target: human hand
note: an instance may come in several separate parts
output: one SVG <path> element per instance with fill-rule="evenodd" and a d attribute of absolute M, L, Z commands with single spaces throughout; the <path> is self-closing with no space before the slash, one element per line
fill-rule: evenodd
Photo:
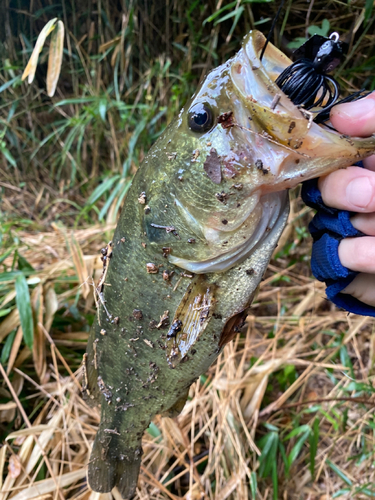
<path fill-rule="evenodd" d="M 349 294 L 368 305 L 375 306 L 375 155 L 363 160 L 365 169 L 353 166 L 346 169 L 339 170 L 319 179 L 318 184 L 324 203 L 328 206 L 357 213 L 351 219 L 353 226 L 368 236 L 365 236 L 345 239 L 340 242 L 338 252 L 342 265 L 359 273 L 354 279 L 341 293 Z M 331 123 L 340 133 L 365 137 L 375 133 L 375 92 L 361 100 L 336 106 L 331 110 Z"/>

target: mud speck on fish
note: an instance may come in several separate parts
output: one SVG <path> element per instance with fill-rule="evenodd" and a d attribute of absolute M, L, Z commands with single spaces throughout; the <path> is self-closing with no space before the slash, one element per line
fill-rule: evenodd
<path fill-rule="evenodd" d="M 261 159 L 257 159 L 255 162 L 255 165 L 258 170 L 263 171 L 261 172 L 265 175 L 269 173 L 269 172 L 263 165 L 263 161 Z"/>
<path fill-rule="evenodd" d="M 141 320 L 143 319 L 143 315 L 141 310 L 137 309 L 134 309 L 132 315 L 133 313 L 133 317 L 137 320 Z"/>
<path fill-rule="evenodd" d="M 221 166 L 220 156 L 217 153 L 216 148 L 211 148 L 210 153 L 207 157 L 204 163 L 204 169 L 211 181 L 216 184 L 220 184 L 222 179 Z"/>
<path fill-rule="evenodd" d="M 162 254 L 164 258 L 166 258 L 171 254 L 172 248 L 170 247 L 163 247 L 162 250 Z"/>
<path fill-rule="evenodd" d="M 157 267 L 156 264 L 152 263 L 147 263 L 146 266 L 147 273 L 152 274 L 157 274 L 159 271 L 158 265 Z"/>
<path fill-rule="evenodd" d="M 225 203 L 228 199 L 230 195 L 229 193 L 225 193 L 223 190 L 220 194 L 219 192 L 215 194 L 216 197 L 220 202 L 225 204 Z"/>
<path fill-rule="evenodd" d="M 142 192 L 138 198 L 138 202 L 143 205 L 146 203 L 146 193 L 144 192 Z"/>
<path fill-rule="evenodd" d="M 233 111 L 228 111 L 230 112 L 225 112 L 220 115 L 217 119 L 218 123 L 221 124 L 224 129 L 232 127 L 235 124 L 234 121 Z"/>
<path fill-rule="evenodd" d="M 169 325 L 169 310 L 167 310 L 161 315 L 160 320 L 156 327 L 158 329 L 165 327 Z"/>

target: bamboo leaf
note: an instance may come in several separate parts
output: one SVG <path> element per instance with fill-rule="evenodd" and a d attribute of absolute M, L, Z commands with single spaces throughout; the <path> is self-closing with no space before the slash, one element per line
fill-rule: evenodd
<path fill-rule="evenodd" d="M 123 188 L 122 191 L 117 200 L 114 211 L 114 215 L 116 216 L 121 205 L 125 196 L 127 193 L 132 183 L 132 181 L 131 180 L 127 182 Z"/>
<path fill-rule="evenodd" d="M 297 458 L 300 453 L 305 442 L 309 436 L 310 434 L 310 428 L 309 430 L 302 434 L 293 447 L 288 457 L 288 458 L 289 465 L 290 467 Z"/>
<path fill-rule="evenodd" d="M 311 429 L 309 425 L 305 424 L 305 425 L 300 426 L 295 429 L 288 434 L 285 438 L 285 440 L 288 440 L 294 437 L 306 432 L 310 432 Z"/>
<path fill-rule="evenodd" d="M 101 100 L 99 103 L 98 110 L 99 110 L 99 114 L 103 122 L 105 121 L 106 117 L 107 107 L 107 103 L 105 100 Z"/>
<path fill-rule="evenodd" d="M 47 23 L 44 27 L 39 35 L 31 56 L 25 69 L 22 76 L 22 81 L 28 77 L 28 83 L 32 83 L 34 78 L 38 61 L 39 55 L 44 45 L 45 41 L 47 37 L 54 28 L 57 18 L 54 18 Z"/>
<path fill-rule="evenodd" d="M 75 98 L 65 99 L 54 104 L 55 107 L 68 105 L 69 104 L 84 104 L 91 103 L 97 101 L 97 97 L 78 97 L 80 98 Z M 130 105 L 129 108 L 131 108 Z"/>
<path fill-rule="evenodd" d="M 159 438 L 162 434 L 158 427 L 157 427 L 155 423 L 151 422 L 148 428 L 147 427 L 147 432 L 154 438 Z"/>
<path fill-rule="evenodd" d="M 327 460 L 326 462 L 333 471 L 347 484 L 350 486 L 352 486 L 352 482 L 340 468 L 335 464 L 328 459 Z"/>
<path fill-rule="evenodd" d="M 319 419 L 315 418 L 312 428 L 312 433 L 311 433 L 309 438 L 310 448 L 310 469 L 312 477 L 314 477 L 315 471 L 315 464 L 316 456 L 318 448 L 319 434 Z"/>
<path fill-rule="evenodd" d="M 221 13 L 232 8 L 233 7 L 235 7 L 237 3 L 237 1 L 235 1 L 223 7 L 218 10 L 213 14 L 207 18 L 203 21 L 203 25 L 205 25 L 207 23 L 211 22 L 217 18 Z"/>
<path fill-rule="evenodd" d="M 367 23 L 372 14 L 373 6 L 373 0 L 366 0 L 365 5 L 365 20 Z"/>
<path fill-rule="evenodd" d="M 16 293 L 16 302 L 19 313 L 23 336 L 25 343 L 31 351 L 33 347 L 33 340 L 34 332 L 32 311 L 29 290 L 27 282 L 25 277 L 23 274 L 19 274 L 16 279 L 15 283 Z"/>
<path fill-rule="evenodd" d="M 4 91 L 8 88 L 10 87 L 17 82 L 21 81 L 19 76 L 17 76 L 6 82 L 2 85 L 0 87 L 0 93 Z"/>
<path fill-rule="evenodd" d="M 106 201 L 99 214 L 99 220 L 103 220 L 103 219 L 109 208 L 122 188 L 122 185 L 124 180 L 122 178 L 121 181 L 116 185 Z"/>
<path fill-rule="evenodd" d="M 252 500 L 256 500 L 257 496 L 257 476 L 255 471 L 251 472 L 250 481 L 250 486 L 252 498 Z"/>
<path fill-rule="evenodd" d="M 13 330 L 9 336 L 7 337 L 2 350 L 1 355 L 1 362 L 4 366 L 5 365 L 9 358 L 10 353 L 13 343 L 16 334 L 16 330 Z"/>
<path fill-rule="evenodd" d="M 91 205 L 97 201 L 105 192 L 110 190 L 112 186 L 120 177 L 118 174 L 113 177 L 105 179 L 101 184 L 99 184 L 91 194 L 86 204 Z"/>
<path fill-rule="evenodd" d="M 237 22 L 239 17 L 240 17 L 244 10 L 244 7 L 242 6 L 225 15 L 219 19 L 215 21 L 214 25 L 216 25 L 225 21 L 233 17 L 237 18 Z"/>
<path fill-rule="evenodd" d="M 6 308 L 8 309 L 4 309 L 0 310 L 0 317 L 2 317 L 8 315 L 12 310 L 12 308 Z"/>
<path fill-rule="evenodd" d="M 277 452 L 279 440 L 279 436 L 277 432 L 272 431 L 268 433 L 260 440 L 259 445 L 262 451 L 260 459 L 260 465 L 259 472 L 262 477 L 266 477 L 272 475 L 273 465 L 277 460 Z"/>
<path fill-rule="evenodd" d="M 17 164 L 15 160 L 10 152 L 6 147 L 6 143 L 3 141 L 1 141 L 0 146 L 0 150 L 8 161 L 13 167 L 17 168 Z"/>
<path fill-rule="evenodd" d="M 47 74 L 47 90 L 48 96 L 52 97 L 54 95 L 56 88 L 58 79 L 60 74 L 63 54 L 64 42 L 64 26 L 63 22 L 59 20 L 57 23 L 56 31 L 55 29 L 51 36 L 51 41 L 49 51 L 48 65 Z"/>

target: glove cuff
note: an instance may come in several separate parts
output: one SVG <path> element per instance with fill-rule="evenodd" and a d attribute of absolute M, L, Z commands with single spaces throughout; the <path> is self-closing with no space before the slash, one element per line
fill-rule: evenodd
<path fill-rule="evenodd" d="M 338 247 L 341 240 L 347 237 L 363 236 L 364 234 L 354 228 L 350 221 L 351 212 L 328 207 L 323 202 L 318 185 L 318 178 L 303 182 L 301 196 L 306 205 L 316 209 L 317 213 L 309 225 L 309 229 L 314 241 L 311 260 L 311 266 L 313 274 L 319 281 L 325 282 L 327 286 L 326 291 L 327 296 L 335 305 L 355 314 L 371 316 L 375 316 L 375 307 L 367 305 L 350 295 L 341 293 L 358 274 L 342 265 L 338 255 Z"/>

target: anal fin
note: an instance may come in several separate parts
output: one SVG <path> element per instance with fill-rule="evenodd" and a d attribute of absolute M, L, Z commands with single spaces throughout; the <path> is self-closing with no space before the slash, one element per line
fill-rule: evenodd
<path fill-rule="evenodd" d="M 168 410 L 164 411 L 161 415 L 163 417 L 175 418 L 180 414 L 186 403 L 188 397 L 189 391 L 189 387 L 182 395 Z"/>

